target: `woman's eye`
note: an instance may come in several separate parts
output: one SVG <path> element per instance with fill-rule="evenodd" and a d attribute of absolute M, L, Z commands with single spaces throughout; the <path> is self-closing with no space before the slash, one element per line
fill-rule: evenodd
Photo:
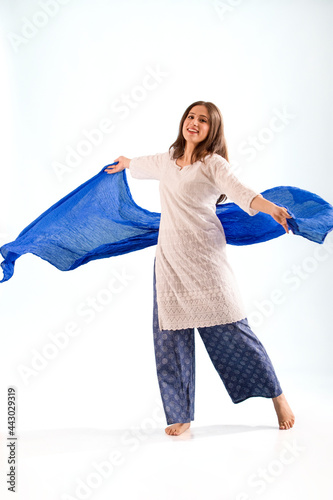
<path fill-rule="evenodd" d="M 200 120 L 203 121 L 205 123 L 207 123 L 207 120 L 203 119 Z M 193 118 L 193 116 L 191 115 L 189 116 L 187 117 L 189 118 Z"/>

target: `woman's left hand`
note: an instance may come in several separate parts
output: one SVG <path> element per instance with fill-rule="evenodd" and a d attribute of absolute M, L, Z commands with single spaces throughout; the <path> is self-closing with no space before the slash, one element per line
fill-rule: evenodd
<path fill-rule="evenodd" d="M 275 220 L 282 225 L 287 233 L 289 233 L 289 228 L 287 224 L 287 218 L 292 218 L 292 216 L 288 213 L 287 209 L 274 204 L 274 205 L 270 213 L 270 214 L 274 219 Z"/>

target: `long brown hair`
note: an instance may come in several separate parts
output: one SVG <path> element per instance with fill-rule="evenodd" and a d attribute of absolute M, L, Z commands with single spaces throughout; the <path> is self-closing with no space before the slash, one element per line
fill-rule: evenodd
<path fill-rule="evenodd" d="M 182 132 L 184 121 L 193 107 L 197 105 L 203 105 L 207 108 L 209 115 L 209 121 L 210 127 L 207 137 L 197 145 L 192 153 L 191 162 L 201 161 L 205 164 L 204 157 L 216 153 L 229 161 L 228 152 L 224 131 L 224 124 L 221 112 L 217 106 L 211 102 L 197 101 L 187 107 L 180 121 L 178 136 L 175 142 L 170 146 L 169 151 L 174 148 L 172 159 L 176 160 L 184 155 L 186 142 Z M 228 197 L 224 194 L 221 194 L 216 203 L 217 204 L 223 201 Z"/>

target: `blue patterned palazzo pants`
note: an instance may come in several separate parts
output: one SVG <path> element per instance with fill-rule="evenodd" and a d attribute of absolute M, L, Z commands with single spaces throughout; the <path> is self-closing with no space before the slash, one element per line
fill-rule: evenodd
<path fill-rule="evenodd" d="M 282 390 L 271 361 L 264 347 L 249 326 L 247 317 L 239 321 L 227 324 L 197 328 L 210 358 L 234 404 L 239 403 L 251 397 L 259 396 L 269 398 L 277 397 L 281 394 Z M 159 330 L 156 290 L 155 261 L 154 262 L 154 289 L 153 332 L 156 366 L 158 381 L 165 414 L 168 425 L 179 422 L 189 422 L 194 419 L 195 371 L 195 357 L 194 328 L 175 330 Z"/>

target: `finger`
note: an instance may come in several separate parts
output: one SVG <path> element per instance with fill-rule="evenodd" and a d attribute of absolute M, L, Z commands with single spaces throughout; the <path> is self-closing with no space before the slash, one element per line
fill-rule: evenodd
<path fill-rule="evenodd" d="M 110 173 L 114 173 L 118 171 L 115 169 L 116 167 L 107 167 L 105 170 L 105 172 Z"/>
<path fill-rule="evenodd" d="M 289 218 L 292 217 L 289 213 L 286 208 L 282 207 L 283 209 L 283 211 L 285 215 L 284 216 Z"/>

